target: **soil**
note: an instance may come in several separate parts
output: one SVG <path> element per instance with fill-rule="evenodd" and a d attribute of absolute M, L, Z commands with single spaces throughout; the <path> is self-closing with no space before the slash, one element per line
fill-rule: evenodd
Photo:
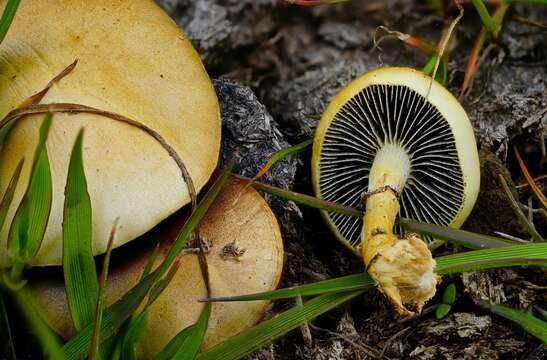
<path fill-rule="evenodd" d="M 379 47 L 373 47 L 373 39 L 382 35 L 379 26 L 422 37 L 436 44 L 446 23 L 445 17 L 426 7 L 426 1 L 354 1 L 344 4 L 315 7 L 290 6 L 279 0 L 158 0 L 160 4 L 184 30 L 199 51 L 219 95 L 223 120 L 223 164 L 234 158 L 237 172 L 246 176 L 253 176 L 273 152 L 310 138 L 328 100 L 357 75 L 380 66 L 394 65 L 421 68 L 427 60 L 426 56 L 392 38 L 384 38 Z M 474 302 L 485 299 L 525 310 L 547 307 L 547 280 L 543 269 L 509 269 L 473 273 L 445 278 L 439 292 L 451 282 L 457 285 L 457 300 L 450 314 L 438 321 L 432 310 L 438 299 L 433 300 L 419 317 L 399 318 L 376 288 L 310 323 L 308 331 L 295 331 L 249 358 L 266 360 L 284 359 L 547 359 L 547 347 L 513 323 L 480 309 Z M 530 237 L 516 219 L 499 181 L 499 174 L 504 177 L 524 210 L 541 207 L 528 187 L 514 156 L 513 147 L 517 147 L 532 174 L 538 176 L 546 174 L 547 92 L 547 7 L 520 4 L 513 6 L 506 16 L 498 41 L 478 70 L 472 91 L 463 102 L 475 130 L 481 161 L 481 191 L 473 212 L 462 228 L 490 235 L 506 234 L 527 241 Z M 335 239 L 316 210 L 267 196 L 283 228 L 286 256 L 281 288 L 364 271 L 361 261 Z M 471 47 L 481 28 L 480 21 L 469 1 L 460 1 L 466 4 L 464 17 L 456 28 L 450 45 L 449 89 L 458 96 Z M 312 195 L 310 176 L 310 151 L 279 162 L 262 181 Z M 543 236 L 547 233 L 546 211 L 531 211 L 533 223 Z M 267 315 L 272 316 L 294 305 L 292 301 L 280 301 L 273 304 Z M 462 250 L 445 244 L 435 251 L 437 256 Z M 455 9 L 448 5 L 448 18 L 456 15 Z M 539 183 L 544 191 L 547 183 L 542 179 Z"/>
<path fill-rule="evenodd" d="M 389 65 L 423 67 L 428 57 L 392 38 L 385 38 L 376 49 L 372 39 L 383 34 L 376 29 L 381 25 L 437 43 L 448 18 L 457 14 L 450 6 L 446 18 L 428 9 L 423 2 L 395 1 L 356 1 L 331 6 L 305 7 L 290 6 L 274 0 L 174 0 L 160 2 L 193 41 L 212 77 L 228 80 L 255 108 L 237 109 L 237 124 L 233 123 L 233 109 L 223 107 L 225 145 L 223 159 L 237 158 L 240 172 L 251 175 L 264 163 L 264 129 L 276 128 L 269 150 L 283 144 L 295 144 L 313 136 L 314 128 L 330 98 L 356 76 L 368 70 Z M 459 296 L 450 315 L 437 321 L 430 308 L 417 318 L 404 319 L 395 315 L 383 297 L 374 289 L 350 303 L 312 322 L 308 331 L 296 331 L 250 358 L 257 359 L 364 359 L 372 358 L 410 359 L 543 359 L 547 353 L 547 347 L 512 323 L 479 309 L 473 302 L 483 298 L 522 309 L 546 306 L 545 273 L 541 270 L 510 269 L 466 274 L 445 279 L 444 284 L 456 283 Z M 474 126 L 481 159 L 481 191 L 474 211 L 464 226 L 468 230 L 494 235 L 505 234 L 528 240 L 526 232 L 516 219 L 499 180 L 499 174 L 504 177 L 521 203 L 539 207 L 525 182 L 514 157 L 513 146 L 518 148 L 533 175 L 545 174 L 545 137 L 547 125 L 547 12 L 537 5 L 519 5 L 512 8 L 506 16 L 498 41 L 478 70 L 472 91 L 463 103 Z M 315 210 L 275 201 L 274 206 L 284 228 L 286 256 L 282 287 L 363 271 L 361 262 L 335 240 Z M 465 2 L 465 16 L 456 29 L 450 45 L 449 89 L 458 96 L 471 47 L 482 25 L 470 2 Z M 312 193 L 310 182 L 310 152 L 273 167 L 265 181 L 305 193 Z M 531 216 L 541 235 L 547 232 L 546 212 L 538 211 Z M 287 301 L 274 303 L 269 317 L 295 304 Z M 224 80 L 215 81 L 221 100 L 225 97 Z M 447 245 L 437 250 L 437 254 L 447 254 L 460 250 Z M 245 144 L 234 148 L 231 144 L 233 138 Z M 543 25 L 532 25 L 519 19 L 526 19 Z"/>

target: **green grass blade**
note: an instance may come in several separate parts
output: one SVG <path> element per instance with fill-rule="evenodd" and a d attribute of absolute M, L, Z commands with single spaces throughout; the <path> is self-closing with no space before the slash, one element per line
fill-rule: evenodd
<path fill-rule="evenodd" d="M 3 41 L 9 29 L 14 18 L 18 7 L 21 0 L 8 0 L 3 12 L 2 16 L 0 20 L 0 43 Z"/>
<path fill-rule="evenodd" d="M 505 247 L 518 244 L 522 244 L 514 241 L 496 237 L 479 234 L 463 230 L 450 228 L 442 226 L 406 219 L 401 219 L 399 223 L 405 230 L 418 233 L 432 236 L 438 239 L 446 241 L 450 243 L 472 249 L 481 249 Z"/>
<path fill-rule="evenodd" d="M 13 200 L 14 195 L 19 179 L 24 162 L 24 159 L 21 159 L 16 168 L 13 174 L 7 187 L 4 195 L 0 203 L 0 230 L 3 228 L 9 208 Z"/>
<path fill-rule="evenodd" d="M 46 146 L 46 142 L 52 119 L 52 115 L 48 113 L 45 117 L 40 129 L 40 139 L 36 150 L 28 187 L 12 222 L 9 234 L 8 243 L 8 248 L 17 259 L 23 262 L 34 257 L 38 251 L 45 232 L 50 213 L 52 200 L 52 180 Z"/>
<path fill-rule="evenodd" d="M 513 196 L 506 181 L 502 175 L 498 175 L 505 192 L 510 205 L 517 218 L 519 222 L 527 231 L 532 238 L 534 242 L 545 242 L 545 239 L 540 235 L 532 224 L 528 220 L 525 214 L 521 210 L 517 200 Z"/>
<path fill-rule="evenodd" d="M 217 297 L 200 300 L 211 302 L 243 301 L 266 300 L 273 300 L 289 298 L 319 295 L 327 293 L 336 293 L 369 289 L 374 285 L 374 281 L 366 272 L 321 281 L 313 283 L 265 292 L 235 296 Z"/>
<path fill-rule="evenodd" d="M 435 80 L 436 80 L 443 85 L 446 85 L 448 81 L 448 66 L 447 61 L 445 57 L 443 57 L 440 62 L 438 71 L 435 76 Z M 431 56 L 426 64 L 422 69 L 422 72 L 427 75 L 431 75 L 434 70 L 437 60 L 438 56 L 436 53 Z"/>
<path fill-rule="evenodd" d="M 14 346 L 13 341 L 9 320 L 5 305 L 2 291 L 0 290 L 0 347 L 0 351 L 3 355 L 2 359 L 7 360 L 15 360 L 17 359 Z"/>
<path fill-rule="evenodd" d="M 539 264 L 547 264 L 547 244 L 527 244 L 502 248 L 478 250 L 436 258 L 437 264 L 437 273 L 441 275 L 478 270 L 483 270 L 493 268 Z M 210 302 L 225 301 L 238 301 L 271 300 L 303 296 L 307 296 L 367 289 L 374 286 L 374 282 L 366 272 L 347 276 L 289 288 L 260 293 L 236 296 L 217 297 L 205 300 Z"/>
<path fill-rule="evenodd" d="M 267 162 L 254 177 L 253 180 L 254 181 L 266 174 L 277 162 L 283 159 L 288 156 L 298 154 L 304 151 L 313 143 L 313 139 L 308 139 L 308 140 L 293 146 L 279 150 L 279 151 L 275 152 Z"/>
<path fill-rule="evenodd" d="M 83 130 L 79 132 L 71 154 L 65 193 L 63 225 L 63 270 L 66 292 L 71 315 L 76 331 L 81 330 L 83 326 L 89 324 L 93 320 L 99 291 L 96 269 L 92 251 L 92 213 L 90 197 L 88 193 L 84 169 L 82 153 Z"/>
<path fill-rule="evenodd" d="M 492 34 L 495 39 L 498 35 L 499 31 L 499 26 L 496 22 L 490 15 L 487 8 L 482 0 L 471 0 L 480 17 L 483 24 L 488 31 L 488 32 Z"/>
<path fill-rule="evenodd" d="M 60 342 L 56 334 L 54 333 L 41 316 L 39 311 L 34 302 L 33 296 L 25 286 L 23 289 L 12 293 L 16 303 L 30 326 L 29 327 L 37 338 L 47 358 L 53 360 L 63 360 L 64 358 L 62 351 L 60 347 Z"/>
<path fill-rule="evenodd" d="M 177 351 L 172 358 L 174 360 L 194 360 L 202 343 L 204 337 L 206 332 L 211 311 L 211 304 L 209 303 L 203 307 L 198 321 L 194 324 L 189 332 L 187 332 L 185 337 Z"/>
<path fill-rule="evenodd" d="M 233 165 L 231 163 L 203 198 L 198 206 L 189 217 L 163 262 L 154 272 L 145 277 L 119 300 L 105 310 L 101 327 L 100 338 L 105 339 L 113 335 L 119 328 L 131 315 L 149 292 L 151 288 L 169 269 L 180 253 L 184 248 L 188 239 L 222 189 L 227 180 Z M 71 339 L 64 345 L 63 350 L 67 360 L 71 360 L 82 359 L 86 357 L 89 343 L 92 333 L 92 327 L 90 323 L 82 329 L 76 336 Z"/>
<path fill-rule="evenodd" d="M 154 356 L 154 360 L 171 360 L 179 348 L 181 348 L 191 332 L 192 332 L 195 325 L 190 325 L 177 334 L 155 358 Z"/>
<path fill-rule="evenodd" d="M 400 224 L 407 230 L 430 235 L 443 240 L 472 249 L 478 249 L 499 247 L 513 245 L 514 241 L 463 231 L 420 222 L 410 219 L 401 219 Z M 324 210 L 326 210 L 358 218 L 362 217 L 362 212 L 354 208 L 321 199 L 308 195 L 294 192 L 257 182 L 252 183 L 253 188 L 263 191 L 287 200 L 292 200 L 298 204 Z M 246 181 L 252 180 L 245 177 L 235 176 Z"/>
<path fill-rule="evenodd" d="M 480 301 L 476 304 L 482 308 L 516 323 L 522 327 L 527 332 L 541 340 L 545 344 L 547 344 L 547 322 L 537 318 L 529 313 L 511 308 L 506 306 L 494 304 L 486 301 Z"/>
<path fill-rule="evenodd" d="M 307 302 L 302 305 L 288 310 L 270 320 L 261 323 L 227 340 L 200 354 L 195 358 L 198 360 L 232 360 L 239 359 L 250 354 L 277 339 L 292 330 L 322 314 L 357 296 L 363 292 L 357 290 L 357 292 L 331 293 L 319 296 Z"/>
<path fill-rule="evenodd" d="M 109 236 L 106 254 L 104 259 L 98 292 L 96 300 L 95 315 L 93 321 L 93 330 L 89 348 L 89 360 L 101 359 L 100 347 L 101 341 L 100 330 L 104 312 L 105 290 L 108 276 L 108 272 L 110 264 L 110 260 L 117 228 L 118 219 L 116 219 L 113 225 Z"/>
<path fill-rule="evenodd" d="M 543 243 L 533 244 L 517 245 L 513 246 L 493 249 L 476 250 L 442 257 L 437 259 L 437 272 L 440 274 L 448 274 L 502 267 L 538 265 L 547 263 L 547 244 Z"/>
<path fill-rule="evenodd" d="M 141 313 L 130 322 L 127 329 L 123 335 L 121 346 L 121 351 L 120 356 L 121 360 L 136 360 L 135 351 L 135 346 L 137 342 L 141 339 L 144 334 L 145 329 L 149 319 L 148 310 Z"/>

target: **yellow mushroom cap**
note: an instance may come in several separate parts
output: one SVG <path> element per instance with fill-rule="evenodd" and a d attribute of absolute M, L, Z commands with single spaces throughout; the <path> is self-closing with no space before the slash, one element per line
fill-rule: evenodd
<path fill-rule="evenodd" d="M 120 114 L 142 123 L 160 133 L 181 157 L 199 191 L 208 180 L 218 161 L 221 127 L 218 101 L 210 80 L 197 54 L 189 41 L 172 20 L 151 0 L 42 0 L 22 2 L 11 27 L 0 49 L 0 116 L 4 116 L 30 96 L 44 88 L 48 82 L 76 59 L 78 63 L 75 69 L 52 88 L 41 103 L 77 103 Z M 188 190 L 176 165 L 159 143 L 141 130 L 99 115 L 57 113 L 54 117 L 47 144 L 53 179 L 53 200 L 51 214 L 40 252 L 33 261 L 32 265 L 60 265 L 62 261 L 62 212 L 70 152 L 79 130 L 85 126 L 83 157 L 93 212 L 93 254 L 105 253 L 109 231 L 115 218 L 121 218 L 115 248 L 141 235 L 190 201 Z M 19 160 L 24 157 L 26 161 L 5 225 L 0 234 L 0 246 L 5 250 L 9 225 L 27 185 L 42 116 L 34 115 L 19 120 L 7 137 L 0 154 L 0 195 L 4 191 Z M 10 266 L 11 261 L 5 251 L 0 251 L 0 267 Z M 7 1 L 0 1 L 3 8 Z"/>
<path fill-rule="evenodd" d="M 312 160 L 312 174 L 314 190 L 318 197 L 355 207 L 361 207 L 361 196 L 368 191 L 368 175 L 378 153 L 387 153 L 393 159 L 401 158 L 390 165 L 394 170 L 404 172 L 400 177 L 406 179 L 400 201 L 401 208 L 400 216 L 458 228 L 466 219 L 475 203 L 479 188 L 480 175 L 479 159 L 472 126 L 463 108 L 454 96 L 440 84 L 421 72 L 408 68 L 394 67 L 379 69 L 365 73 L 353 81 L 333 98 L 318 124 L 314 140 Z M 321 211 L 324 217 L 338 238 L 351 248 L 356 249 L 361 241 L 362 219 Z M 408 166 L 408 171 L 402 168 Z"/>
<path fill-rule="evenodd" d="M 211 250 L 206 256 L 209 270 L 212 296 L 231 296 L 272 290 L 276 288 L 280 278 L 283 262 L 283 244 L 277 220 L 265 201 L 253 188 L 247 188 L 235 204 L 235 200 L 244 184 L 233 178 L 224 188 L 200 225 L 200 234 L 212 244 Z M 158 352 L 180 331 L 197 320 L 204 304 L 197 301 L 207 296 L 196 254 L 189 254 L 182 257 L 180 267 L 171 283 L 149 309 L 149 320 L 143 337 L 137 346 L 142 359 L 148 359 Z M 203 347 L 208 348 L 258 322 L 266 311 L 267 301 L 214 303 Z M 51 279 L 39 277 L 31 281 L 30 285 L 45 319 L 65 338 L 72 336 L 74 332 L 69 313 L 62 279 Z M 137 283 L 150 255 L 149 251 L 143 254 L 138 254 L 122 264 L 114 264 L 110 272 L 106 290 L 106 303 L 111 304 Z M 158 236 L 162 239 L 170 239 L 176 232 L 171 230 L 169 237 L 165 231 Z M 169 246 L 162 246 L 163 256 Z M 241 256 L 230 257 L 239 251 Z"/>

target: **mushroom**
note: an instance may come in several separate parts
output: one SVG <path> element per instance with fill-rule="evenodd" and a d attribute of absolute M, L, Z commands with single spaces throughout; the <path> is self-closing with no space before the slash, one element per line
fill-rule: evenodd
<path fill-rule="evenodd" d="M 159 133 L 180 155 L 198 191 L 205 185 L 218 162 L 221 127 L 218 102 L 214 89 L 197 53 L 172 19 L 151 0 L 118 1 L 104 0 L 42 0 L 21 2 L 16 17 L 0 49 L 0 63 L 2 70 L 0 81 L 0 116 L 4 116 L 30 96 L 45 88 L 46 84 L 76 59 L 78 63 L 74 70 L 49 90 L 42 103 L 77 103 L 116 113 L 140 122 Z M 160 144 L 139 129 L 97 114 L 71 114 L 57 113 L 54 117 L 47 144 L 53 179 L 53 200 L 50 218 L 41 249 L 31 265 L 60 265 L 62 261 L 62 218 L 65 186 L 71 149 L 81 127 L 86 127 L 84 160 L 93 213 L 93 254 L 105 253 L 111 224 L 119 216 L 121 225 L 114 246 L 119 246 L 143 234 L 190 201 L 189 193 L 177 166 Z M 42 116 L 33 114 L 17 122 L 4 142 L 0 155 L 0 198 L 20 158 L 32 160 Z M 32 161 L 26 161 L 5 226 L 0 234 L 0 246 L 5 250 L 11 220 L 27 186 Z M 9 266 L 12 261 L 5 251 L 0 251 L 0 268 Z"/>
<path fill-rule="evenodd" d="M 414 234 L 394 235 L 394 223 L 399 212 L 402 217 L 458 228 L 468 216 L 476 200 L 480 181 L 478 153 L 471 124 L 463 108 L 447 89 L 421 72 L 408 68 L 393 67 L 374 70 L 357 78 L 335 96 L 325 111 L 317 127 L 313 146 L 312 171 L 314 189 L 318 197 L 351 206 L 367 206 L 362 220 L 326 211 L 321 212 L 338 239 L 362 254 L 367 270 L 400 314 L 408 315 L 412 312 L 404 305 L 409 305 L 420 311 L 426 301 L 434 295 L 438 279 L 434 271 L 435 263 L 425 242 Z"/>
<path fill-rule="evenodd" d="M 260 194 L 239 180 L 231 179 L 224 188 L 201 223 L 200 234 L 211 243 L 210 251 L 206 255 L 209 270 L 212 295 L 216 296 L 229 294 L 238 295 L 272 290 L 276 288 L 280 278 L 283 262 L 283 244 L 277 220 Z M 169 285 L 155 302 L 149 308 L 149 319 L 144 335 L 136 347 L 140 358 L 149 359 L 159 352 L 177 333 L 197 320 L 204 304 L 197 301 L 207 296 L 196 253 L 182 256 L 179 269 Z M 267 301 L 214 303 L 202 349 L 208 348 L 232 336 L 253 325 L 261 319 L 268 305 Z M 61 275 L 56 279 L 38 275 L 29 282 L 42 314 L 52 327 L 66 339 L 75 334 L 71 320 Z M 150 256 L 151 250 L 134 254 L 128 259 L 127 250 L 121 255 L 127 261 L 111 262 L 112 266 L 105 291 L 107 304 L 112 304 L 137 283 Z M 171 229 L 164 229 L 158 234 L 153 232 L 147 237 L 158 237 L 165 240 L 171 240 L 178 230 L 171 225 Z M 168 247 L 164 241 L 161 248 L 163 256 Z M 233 203 L 243 189 L 243 193 L 238 201 Z M 177 221 L 180 228 L 180 216 Z M 112 256 L 121 256 L 115 252 Z"/>

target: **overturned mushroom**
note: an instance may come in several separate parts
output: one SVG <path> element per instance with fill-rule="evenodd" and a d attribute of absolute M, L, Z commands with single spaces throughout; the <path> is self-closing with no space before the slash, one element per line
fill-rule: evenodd
<path fill-rule="evenodd" d="M 158 132 L 181 157 L 198 191 L 208 180 L 217 163 L 220 145 L 220 125 L 218 99 L 198 55 L 173 20 L 150 0 L 115 1 L 103 0 L 42 0 L 22 2 L 8 34 L 0 47 L 0 63 L 3 75 L 0 79 L 0 116 L 4 117 L 8 112 L 45 87 L 48 82 L 76 59 L 78 63 L 74 70 L 49 90 L 42 103 L 74 103 L 112 112 L 133 119 Z M 51 215 L 42 245 L 32 265 L 60 265 L 62 260 L 62 220 L 64 191 L 71 148 L 79 130 L 84 126 L 86 131 L 83 155 L 93 212 L 93 254 L 105 252 L 109 230 L 115 218 L 119 217 L 121 226 L 113 247 L 119 246 L 141 235 L 190 201 L 189 193 L 176 165 L 159 143 L 139 129 L 97 114 L 70 114 L 60 113 L 55 115 L 47 143 L 53 178 L 53 199 Z M 38 131 L 43 115 L 31 115 L 18 120 L 5 140 L 0 152 L 0 197 L 20 159 L 24 157 L 26 161 L 6 222 L 9 225 L 27 186 L 33 155 L 38 139 Z M 0 247 L 5 250 L 9 226 L 4 226 L 0 235 Z M 0 267 L 7 267 L 12 262 L 5 251 L 0 251 Z"/>
<path fill-rule="evenodd" d="M 322 198 L 355 207 L 366 205 L 363 221 L 348 216 L 325 211 L 323 215 L 338 238 L 351 247 L 360 250 L 369 273 L 401 314 L 411 314 L 404 304 L 410 305 L 420 311 L 425 302 L 434 295 L 437 277 L 434 271 L 435 262 L 425 243 L 415 234 L 394 235 L 393 230 L 395 219 L 400 211 L 400 216 L 458 228 L 468 216 L 476 200 L 480 180 L 478 155 L 472 127 L 464 110 L 458 102 L 445 88 L 422 73 L 408 68 L 383 68 L 362 75 L 337 94 L 329 105 L 318 125 L 315 137 L 312 162 L 313 183 L 316 194 Z"/>
<path fill-rule="evenodd" d="M 211 249 L 206 255 L 210 276 L 212 295 L 239 295 L 276 289 L 280 277 L 283 261 L 283 246 L 280 231 L 275 217 L 263 198 L 253 188 L 247 188 L 234 206 L 234 201 L 245 185 L 238 180 L 232 179 L 225 187 L 202 221 L 200 229 L 202 235 L 211 242 Z M 196 321 L 203 306 L 198 300 L 207 296 L 196 253 L 182 256 L 180 267 L 172 281 L 166 289 L 149 309 L 149 318 L 145 333 L 136 348 L 140 358 L 148 359 L 158 352 L 181 330 Z M 213 304 L 208 330 L 202 347 L 207 348 L 253 325 L 262 318 L 268 302 L 263 301 L 247 302 L 219 303 Z M 61 278 L 54 280 L 41 276 L 31 281 L 30 285 L 45 318 L 57 332 L 66 338 L 75 334 Z M 128 260 L 115 265 L 110 272 L 106 290 L 107 303 L 111 304 L 137 283 L 150 255 L 150 250 L 145 254 L 140 253 Z M 245 249 L 245 253 L 236 260 L 223 258 L 223 247 L 237 243 L 240 250 Z M 163 255 L 167 249 L 169 240 L 177 233 L 175 228 L 158 234 L 163 241 Z M 128 258 L 125 251 L 121 258 Z"/>

